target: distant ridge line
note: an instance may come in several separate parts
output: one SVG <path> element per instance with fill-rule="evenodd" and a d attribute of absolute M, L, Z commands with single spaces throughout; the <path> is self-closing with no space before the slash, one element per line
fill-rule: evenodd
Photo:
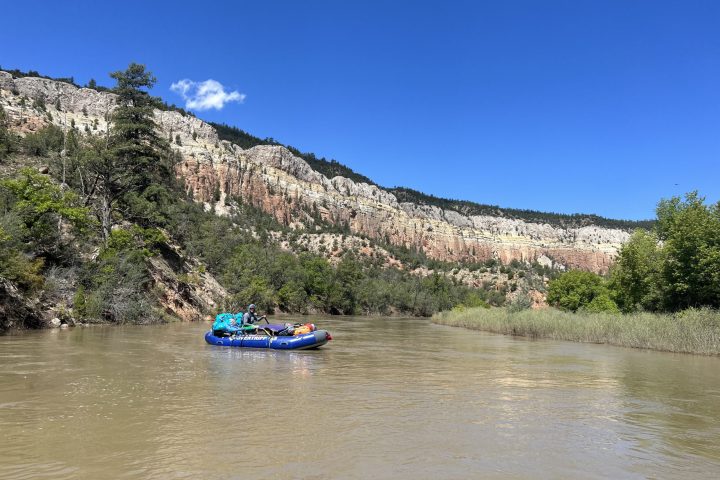
<path fill-rule="evenodd" d="M 428 194 L 406 187 L 399 186 L 391 187 L 383 187 L 361 174 L 333 159 L 319 158 L 312 152 L 303 152 L 292 146 L 283 144 L 271 137 L 263 139 L 253 135 L 237 127 L 225 124 L 205 121 L 216 129 L 219 138 L 235 144 L 244 149 L 259 145 L 276 145 L 283 146 L 308 163 L 310 167 L 329 178 L 340 176 L 351 179 L 357 183 L 365 183 L 376 186 L 395 195 L 399 202 L 406 202 L 437 207 L 442 209 L 455 211 L 466 216 L 492 216 L 520 220 L 532 223 L 547 224 L 563 228 L 576 228 L 590 226 L 596 226 L 630 231 L 638 228 L 649 229 L 654 228 L 656 220 L 630 220 L 612 219 L 593 214 L 578 213 L 574 214 L 566 214 L 525 209 L 509 208 L 463 200 L 449 199 Z M 49 77 L 32 70 L 26 72 L 16 69 L 5 69 L 0 66 L 0 70 L 10 73 L 14 78 L 33 77 L 67 83 L 80 88 L 91 88 L 76 83 L 73 77 Z M 185 116 L 196 117 L 193 113 L 173 104 L 169 104 L 157 96 L 155 100 L 155 107 L 161 110 L 176 111 Z M 92 88 L 101 91 L 111 91 L 111 89 L 96 84 Z"/>

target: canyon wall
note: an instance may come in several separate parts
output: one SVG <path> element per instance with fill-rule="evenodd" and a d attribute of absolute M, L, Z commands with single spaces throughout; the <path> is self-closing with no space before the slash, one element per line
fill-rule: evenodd
<path fill-rule="evenodd" d="M 558 266 L 606 272 L 619 248 L 630 237 L 627 231 L 593 226 L 566 228 L 493 216 L 465 216 L 453 211 L 431 206 L 399 202 L 394 195 L 380 188 L 341 177 L 327 178 L 282 146 L 258 146 L 245 150 L 220 139 L 212 126 L 192 116 L 183 116 L 178 112 L 157 110 L 154 115 L 164 137 L 171 140 L 172 146 L 180 155 L 177 172 L 194 199 L 221 214 L 228 213 L 232 201 L 239 200 L 253 205 L 274 216 L 278 221 L 296 228 L 309 228 L 319 220 L 332 224 L 347 226 L 352 232 L 389 243 L 416 249 L 435 259 L 445 260 L 480 261 L 495 258 L 507 263 L 513 260 L 530 261 L 549 258 Z M 115 100 L 113 94 L 40 78 L 13 78 L 10 74 L 0 71 L 0 101 L 9 117 L 12 128 L 20 133 L 36 130 L 50 123 L 95 134 L 104 134 Z M 45 111 L 32 106 L 32 100 L 44 99 Z"/>

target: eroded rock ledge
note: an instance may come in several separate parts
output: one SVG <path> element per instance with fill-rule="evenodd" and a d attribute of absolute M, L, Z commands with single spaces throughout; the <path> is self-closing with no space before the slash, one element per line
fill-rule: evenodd
<path fill-rule="evenodd" d="M 281 146 L 257 146 L 246 150 L 219 139 L 215 129 L 199 119 L 172 111 L 158 111 L 154 114 L 165 138 L 169 138 L 182 159 L 177 166 L 177 172 L 196 201 L 204 202 L 219 214 L 227 213 L 230 199 L 239 199 L 273 215 L 280 222 L 300 228 L 310 225 L 319 219 L 335 224 L 347 225 L 353 233 L 419 250 L 436 259 L 478 261 L 496 258 L 506 263 L 513 260 L 533 261 L 546 256 L 561 266 L 604 272 L 611 264 L 619 248 L 630 236 L 626 231 L 593 226 L 578 228 L 565 228 L 493 216 L 464 216 L 455 211 L 411 203 L 400 203 L 393 194 L 374 186 L 341 177 L 327 178 L 314 170 L 303 160 Z M 0 71 L 0 99 L 11 121 L 11 126 L 20 132 L 35 130 L 51 122 L 66 129 L 72 124 L 81 131 L 104 133 L 115 102 L 115 95 L 42 78 L 14 78 L 8 73 Z M 22 97 L 45 100 L 46 112 L 42 112 L 21 101 Z"/>

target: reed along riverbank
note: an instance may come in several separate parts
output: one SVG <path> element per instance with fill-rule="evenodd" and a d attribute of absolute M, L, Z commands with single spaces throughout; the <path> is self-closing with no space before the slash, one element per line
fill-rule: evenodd
<path fill-rule="evenodd" d="M 551 308 L 534 310 L 511 311 L 505 308 L 468 308 L 438 313 L 431 318 L 434 323 L 502 334 L 590 343 L 597 343 L 662 351 L 708 355 L 720 355 L 720 311 L 707 309 L 692 309 L 673 314 L 636 313 L 632 314 L 590 313 L 570 313 Z"/>

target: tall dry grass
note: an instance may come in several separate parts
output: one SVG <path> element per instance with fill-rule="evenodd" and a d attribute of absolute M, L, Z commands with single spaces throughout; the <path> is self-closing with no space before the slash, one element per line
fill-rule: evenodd
<path fill-rule="evenodd" d="M 637 313 L 628 315 L 604 313 L 572 313 L 551 309 L 512 311 L 502 308 L 472 308 L 438 313 L 433 316 L 433 323 L 504 334 L 592 343 L 599 343 L 663 351 L 712 355 L 720 355 L 720 312 L 708 309 L 693 309 L 674 314 Z"/>

